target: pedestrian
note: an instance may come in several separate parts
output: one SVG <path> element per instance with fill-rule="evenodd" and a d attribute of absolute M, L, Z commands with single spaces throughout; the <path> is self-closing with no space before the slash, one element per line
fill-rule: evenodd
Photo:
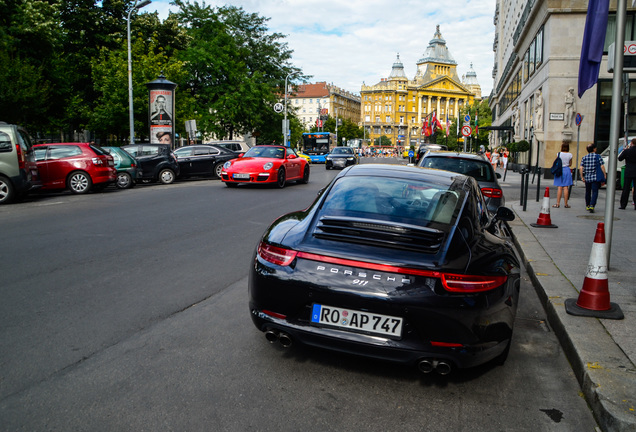
<path fill-rule="evenodd" d="M 496 172 L 497 167 L 499 163 L 499 154 L 495 149 L 492 153 L 491 159 L 491 163 L 493 167 L 493 168 Z"/>
<path fill-rule="evenodd" d="M 509 152 L 506 146 L 503 151 L 502 161 L 502 165 L 505 172 L 507 168 L 507 167 Z"/>
<path fill-rule="evenodd" d="M 636 137 L 623 150 L 618 157 L 619 161 L 625 160 L 624 182 L 620 200 L 620 209 L 626 209 L 628 202 L 630 189 L 633 189 L 632 200 L 636 209 Z"/>
<path fill-rule="evenodd" d="M 491 160 L 491 154 L 489 149 L 486 149 L 485 155 L 484 153 L 486 159 L 489 161 Z"/>
<path fill-rule="evenodd" d="M 559 176 L 555 176 L 553 185 L 557 187 L 557 196 L 556 203 L 552 207 L 559 209 L 560 205 L 562 195 L 564 199 L 564 208 L 571 208 L 568 203 L 569 195 L 569 187 L 573 184 L 572 177 L 571 168 L 573 156 L 569 151 L 569 143 L 564 141 L 562 143 L 561 150 L 557 156 L 562 160 L 562 174 Z"/>
<path fill-rule="evenodd" d="M 601 185 L 605 183 L 606 173 L 602 157 L 596 153 L 597 147 L 594 143 L 587 146 L 588 154 L 582 158 L 580 167 L 579 167 L 581 178 L 585 183 L 586 192 L 585 192 L 586 210 L 593 214 L 598 195 L 598 191 Z"/>

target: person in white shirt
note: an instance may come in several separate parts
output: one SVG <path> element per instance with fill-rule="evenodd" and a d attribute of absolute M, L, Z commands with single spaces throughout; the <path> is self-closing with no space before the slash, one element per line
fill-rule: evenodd
<path fill-rule="evenodd" d="M 555 176 L 554 181 L 554 186 L 557 186 L 557 201 L 552 207 L 559 209 L 560 205 L 562 195 L 564 199 L 564 208 L 571 208 L 568 203 L 569 195 L 569 187 L 573 184 L 571 168 L 573 156 L 569 151 L 569 142 L 562 141 L 561 151 L 558 156 L 561 158 L 562 164 L 562 174 L 559 176 Z"/>

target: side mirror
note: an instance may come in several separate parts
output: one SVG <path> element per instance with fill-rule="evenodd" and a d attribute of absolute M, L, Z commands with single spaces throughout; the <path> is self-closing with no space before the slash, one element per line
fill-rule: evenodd
<path fill-rule="evenodd" d="M 244 153 L 240 153 L 238 156 L 238 158 L 242 158 L 244 155 Z"/>
<path fill-rule="evenodd" d="M 513 211 L 510 209 L 506 207 L 499 207 L 496 212 L 494 216 L 495 221 L 496 220 L 507 221 L 512 221 L 515 219 L 515 215 Z"/>
<path fill-rule="evenodd" d="M 499 179 L 503 178 L 502 177 L 500 173 L 496 172 L 495 175 L 496 173 L 496 178 Z"/>
<path fill-rule="evenodd" d="M 295 155 L 290 155 L 286 158 L 291 159 L 295 159 L 298 157 Z"/>

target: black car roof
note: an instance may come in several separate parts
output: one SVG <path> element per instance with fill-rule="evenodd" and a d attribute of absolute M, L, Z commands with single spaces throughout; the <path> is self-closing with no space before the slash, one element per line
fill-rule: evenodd
<path fill-rule="evenodd" d="M 450 186 L 459 176 L 469 178 L 464 175 L 452 172 L 412 166 L 381 164 L 363 164 L 351 166 L 349 169 L 344 170 L 339 176 L 372 176 L 395 177 L 406 178 L 423 181 L 432 181 L 436 183 L 441 183 Z"/>
<path fill-rule="evenodd" d="M 453 157 L 480 161 L 487 162 L 484 156 L 472 153 L 468 153 L 452 151 L 431 151 L 425 155 L 428 157 Z"/>

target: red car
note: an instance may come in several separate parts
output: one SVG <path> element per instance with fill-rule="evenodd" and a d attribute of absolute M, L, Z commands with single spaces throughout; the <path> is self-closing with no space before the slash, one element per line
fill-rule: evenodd
<path fill-rule="evenodd" d="M 73 193 L 78 194 L 86 193 L 92 189 L 102 189 L 116 181 L 117 176 L 113 157 L 98 147 L 87 143 L 53 143 L 51 144 L 38 144 L 33 146 L 36 161 L 43 185 L 42 190 L 68 189 Z"/>
<path fill-rule="evenodd" d="M 303 183 L 309 183 L 310 168 L 306 160 L 298 156 L 293 149 L 286 146 L 260 145 L 250 148 L 244 155 L 226 162 L 221 173 L 221 180 L 229 187 L 234 187 L 241 183 L 252 183 L 259 184 L 263 183 L 276 184 L 279 188 L 283 188 L 287 181 L 297 181 Z"/>

